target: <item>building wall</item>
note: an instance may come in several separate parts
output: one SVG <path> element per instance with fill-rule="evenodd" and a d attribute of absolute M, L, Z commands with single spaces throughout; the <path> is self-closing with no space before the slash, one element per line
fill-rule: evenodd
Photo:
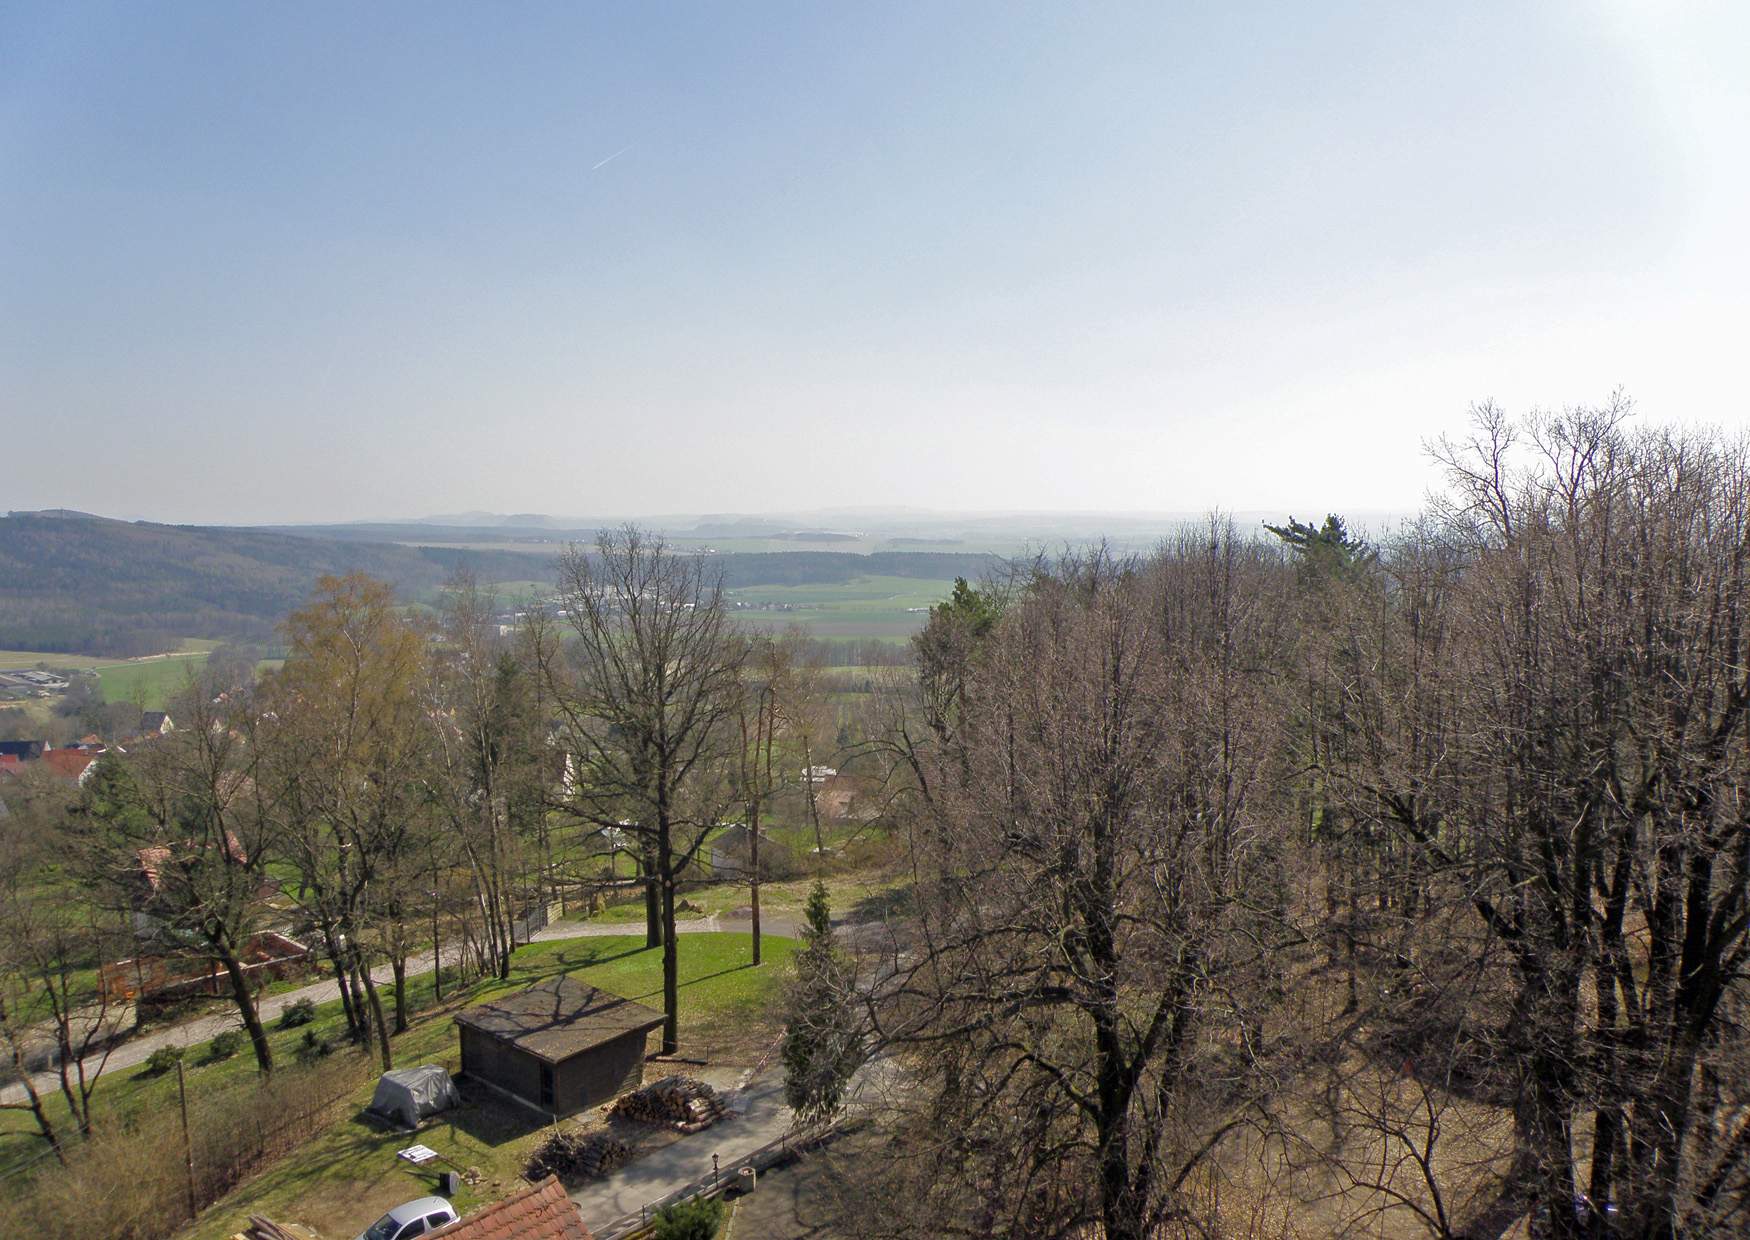
<path fill-rule="evenodd" d="M 458 1025 L 461 1042 L 463 1072 L 487 1081 L 526 1100 L 532 1105 L 538 1105 L 540 1061 L 506 1044 L 469 1027 Z"/>
<path fill-rule="evenodd" d="M 561 1116 L 606 1103 L 621 1093 L 641 1086 L 647 1034 L 637 1033 L 623 1036 L 559 1064 L 555 1078 L 555 1108 Z"/>

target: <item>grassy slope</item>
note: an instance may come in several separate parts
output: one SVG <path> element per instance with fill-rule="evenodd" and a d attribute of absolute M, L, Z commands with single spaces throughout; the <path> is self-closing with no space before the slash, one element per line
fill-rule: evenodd
<path fill-rule="evenodd" d="M 481 1169 L 485 1179 L 458 1195 L 457 1204 L 465 1211 L 515 1188 L 522 1164 L 546 1131 L 528 1124 L 512 1107 L 472 1104 L 422 1129 L 416 1138 L 387 1131 L 355 1118 L 334 1126 L 206 1212 L 189 1234 L 192 1240 L 217 1240 L 232 1233 L 252 1212 L 317 1224 L 327 1236 L 353 1235 L 389 1206 L 429 1191 L 430 1179 L 415 1178 L 393 1154 L 416 1139 L 463 1166 Z M 618 936 L 537 945 L 519 953 L 512 980 L 478 985 L 461 1001 L 450 1000 L 422 1017 L 395 1045 L 397 1065 L 442 1061 L 454 1071 L 460 1062 L 451 1015 L 461 1005 L 525 986 L 555 972 L 569 972 L 604 989 L 660 1006 L 661 953 L 642 946 L 642 937 Z M 796 945 L 792 941 L 767 937 L 766 964 L 757 973 L 748 966 L 750 943 L 747 935 L 688 935 L 679 940 L 683 1042 L 736 1038 L 750 1051 L 770 1035 L 762 1015 Z M 357 1098 L 362 1109 L 370 1094 L 367 1088 Z"/>

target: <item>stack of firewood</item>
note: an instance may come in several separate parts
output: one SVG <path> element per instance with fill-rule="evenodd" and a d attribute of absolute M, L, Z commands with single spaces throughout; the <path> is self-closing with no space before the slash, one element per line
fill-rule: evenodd
<path fill-rule="evenodd" d="M 694 1132 L 712 1125 L 726 1113 L 720 1097 L 711 1086 L 694 1078 L 678 1075 L 666 1077 L 618 1099 L 612 1109 L 612 1114 L 626 1119 L 674 1128 L 683 1132 Z"/>
<path fill-rule="evenodd" d="M 583 1133 L 573 1130 L 560 1130 L 551 1136 L 536 1149 L 525 1171 L 526 1179 L 537 1181 L 550 1174 L 557 1175 L 564 1184 L 573 1185 L 605 1175 L 625 1163 L 631 1154 L 623 1142 L 601 1132 Z"/>

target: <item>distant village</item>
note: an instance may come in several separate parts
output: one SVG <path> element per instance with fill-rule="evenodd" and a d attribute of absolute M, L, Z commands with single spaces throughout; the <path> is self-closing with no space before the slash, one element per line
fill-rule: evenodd
<path fill-rule="evenodd" d="M 175 725 L 170 715 L 162 710 L 141 712 L 138 727 L 122 740 L 107 742 L 96 734 L 88 734 L 71 743 L 56 745 L 41 738 L 0 740 L 0 781 L 7 781 L 40 772 L 44 776 L 80 786 L 85 785 L 98 758 L 107 752 L 126 753 L 129 747 L 143 744 L 174 731 Z M 0 815 L 7 813 L 4 799 L 0 799 Z"/>

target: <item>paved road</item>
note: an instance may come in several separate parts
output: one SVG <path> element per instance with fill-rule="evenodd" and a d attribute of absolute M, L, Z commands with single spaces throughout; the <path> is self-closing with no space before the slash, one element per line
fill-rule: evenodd
<path fill-rule="evenodd" d="M 740 1159 L 781 1138 L 790 1128 L 793 1114 L 785 1102 L 782 1072 L 769 1072 L 726 1097 L 733 1113 L 708 1129 L 682 1137 L 667 1146 L 639 1157 L 601 1182 L 583 1187 L 571 1195 L 587 1225 L 596 1231 L 712 1173 L 712 1154 L 716 1154 L 721 1174 L 733 1178 Z"/>
<path fill-rule="evenodd" d="M 190 1047 L 206 1042 L 225 1030 L 241 1028 L 241 1020 L 234 1009 L 153 1031 L 118 1044 L 111 1052 L 103 1071 L 111 1071 L 141 1064 L 156 1050 L 164 1046 Z M 557 922 L 535 933 L 535 942 L 641 934 L 642 923 L 603 923 Z M 264 1024 L 270 1024 L 286 1007 L 306 997 L 320 1004 L 339 997 L 333 978 L 260 999 L 260 1013 Z M 677 933 L 696 933 L 748 930 L 747 921 L 714 916 L 677 923 Z M 798 930 L 793 919 L 762 917 L 762 934 L 793 936 Z M 58 1074 L 53 1069 L 37 1073 L 32 1079 L 44 1094 L 58 1091 Z M 22 1082 L 13 1082 L 0 1089 L 0 1103 L 23 1102 L 27 1096 Z M 372 970 L 374 983 L 385 987 L 393 982 L 393 970 L 386 963 Z M 408 977 L 419 976 L 432 971 L 431 957 L 420 961 L 409 960 Z M 460 953 L 454 949 L 444 952 L 445 965 L 454 964 Z"/>

